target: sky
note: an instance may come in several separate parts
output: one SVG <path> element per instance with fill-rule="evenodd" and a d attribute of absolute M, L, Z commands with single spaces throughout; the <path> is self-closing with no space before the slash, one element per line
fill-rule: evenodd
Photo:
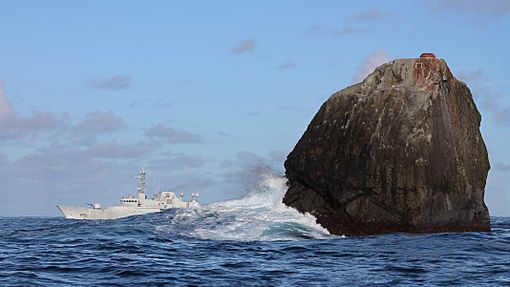
<path fill-rule="evenodd" d="M 247 192 L 260 170 L 271 169 L 284 174 L 283 162 L 323 102 L 334 92 L 360 81 L 377 66 L 393 59 L 418 57 L 421 52 L 431 52 L 446 60 L 454 75 L 469 84 L 482 117 L 482 133 L 488 149 L 491 164 L 485 196 L 491 215 L 510 216 L 510 100 L 507 95 L 510 71 L 507 53 L 510 49 L 510 0 L 348 1 L 10 1 L 0 0 L 0 216 L 59 216 L 56 204 L 79 205 L 94 202 L 110 205 L 118 203 L 119 196 L 136 193 L 136 174 L 142 166 L 147 172 L 148 193 L 168 189 L 186 193 L 199 192 L 203 203 L 238 198 Z"/>

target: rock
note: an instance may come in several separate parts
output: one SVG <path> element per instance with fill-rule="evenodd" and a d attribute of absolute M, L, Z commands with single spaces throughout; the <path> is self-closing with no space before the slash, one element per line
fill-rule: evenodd
<path fill-rule="evenodd" d="M 490 167 L 486 148 L 479 130 L 481 119 L 468 86 L 454 77 L 444 60 L 431 57 L 413 59 L 398 59 L 380 66 L 361 83 L 349 87 L 332 95 L 322 106 L 309 125 L 306 131 L 286 160 L 285 165 L 289 188 L 283 200 L 285 204 L 303 212 L 309 212 L 317 218 L 317 222 L 334 234 L 351 235 L 362 235 L 392 232 L 409 232 L 490 231 L 489 213 L 484 201 L 484 191 L 488 171 Z"/>

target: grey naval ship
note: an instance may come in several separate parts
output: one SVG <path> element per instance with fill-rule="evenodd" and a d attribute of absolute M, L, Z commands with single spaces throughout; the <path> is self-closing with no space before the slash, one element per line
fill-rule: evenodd
<path fill-rule="evenodd" d="M 86 219 L 90 220 L 109 219 L 114 219 L 149 213 L 159 212 L 163 210 L 174 208 L 195 208 L 200 206 L 198 199 L 199 193 L 191 193 L 191 200 L 187 201 L 184 200 L 184 193 L 180 193 L 179 197 L 173 192 L 165 191 L 157 192 L 152 198 L 148 198 L 145 194 L 145 179 L 146 173 L 142 167 L 137 177 L 139 181 L 136 196 L 122 196 L 120 200 L 120 205 L 116 206 L 102 207 L 99 203 L 89 204 L 91 207 L 69 206 L 57 205 L 57 208 L 64 214 L 65 218 L 74 219 Z"/>

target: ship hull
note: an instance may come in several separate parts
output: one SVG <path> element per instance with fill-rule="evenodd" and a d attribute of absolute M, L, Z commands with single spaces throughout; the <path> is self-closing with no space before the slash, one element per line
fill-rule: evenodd
<path fill-rule="evenodd" d="M 115 219 L 122 218 L 135 215 L 140 215 L 150 213 L 160 212 L 162 209 L 150 208 L 129 207 L 119 206 L 109 207 L 97 209 L 91 208 L 87 208 L 76 206 L 57 206 L 58 209 L 64 214 L 65 218 L 71 219 L 94 220 L 102 220 Z"/>

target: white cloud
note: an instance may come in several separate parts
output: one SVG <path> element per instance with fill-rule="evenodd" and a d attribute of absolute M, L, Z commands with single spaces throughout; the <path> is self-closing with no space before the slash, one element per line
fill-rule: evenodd
<path fill-rule="evenodd" d="M 141 97 L 143 98 L 138 98 L 132 101 L 130 104 L 129 108 L 132 109 L 164 109 L 168 108 L 172 106 L 172 103 L 163 98 Z"/>
<path fill-rule="evenodd" d="M 154 159 L 149 162 L 149 166 L 155 169 L 164 170 L 176 170 L 190 168 L 194 169 L 202 167 L 211 161 L 210 160 L 198 155 L 191 155 L 180 153 L 175 153 L 165 152 L 158 156 Z"/>
<path fill-rule="evenodd" d="M 5 117 L 11 114 L 12 113 L 12 109 L 5 94 L 4 89 L 3 82 L 0 81 L 0 118 Z"/>
<path fill-rule="evenodd" d="M 262 112 L 260 111 L 250 111 L 252 112 L 248 112 L 244 114 L 245 116 L 252 117 L 261 116 L 262 114 Z"/>
<path fill-rule="evenodd" d="M 160 123 L 160 124 L 154 126 L 146 130 L 146 135 L 153 139 L 166 141 L 164 142 L 168 143 L 176 144 L 179 143 L 203 143 L 204 141 L 200 135 L 196 134 L 183 130 L 172 128 Z"/>
<path fill-rule="evenodd" d="M 7 141 L 23 139 L 32 139 L 50 132 L 55 132 L 51 134 L 55 141 L 62 139 L 70 139 L 83 142 L 93 142 L 99 134 L 106 134 L 118 131 L 126 127 L 127 125 L 124 120 L 111 112 L 94 111 L 86 114 L 83 121 L 73 126 L 69 123 L 70 119 L 68 115 L 56 116 L 51 112 L 47 111 L 33 111 L 28 115 L 22 115 L 13 110 L 3 89 L 0 84 L 0 139 Z"/>
<path fill-rule="evenodd" d="M 496 170 L 505 171 L 510 171 L 510 164 L 500 163 L 502 162 L 496 162 L 494 166 L 494 167 Z"/>
<path fill-rule="evenodd" d="M 0 138 L 4 140 L 9 140 L 18 139 L 30 136 L 35 137 L 41 132 L 56 130 L 64 125 L 64 121 L 62 119 L 58 119 L 50 112 L 33 111 L 32 114 L 27 116 L 16 113 L 11 107 L 4 91 L 2 83 L 0 83 Z"/>
<path fill-rule="evenodd" d="M 302 112 L 306 110 L 304 108 L 294 104 L 290 104 L 288 105 L 282 105 L 277 107 L 277 108 L 279 111 L 294 112 Z"/>
<path fill-rule="evenodd" d="M 436 2 L 434 9 L 448 10 L 459 13 L 467 13 L 480 16 L 480 17 L 488 18 L 504 16 L 510 13 L 510 1 L 506 0 L 488 0 L 484 1 L 476 0 L 440 0 Z"/>
<path fill-rule="evenodd" d="M 84 151 L 84 155 L 85 154 L 94 158 L 111 159 L 126 159 L 131 158 L 138 159 L 151 153 L 152 149 L 152 146 L 143 143 L 133 144 L 119 144 L 116 142 L 107 142 L 105 143 L 101 143 L 91 146 Z"/>
<path fill-rule="evenodd" d="M 342 36 L 357 34 L 370 33 L 371 29 L 360 27 L 351 26 L 347 26 L 339 28 L 334 28 L 326 27 L 318 25 L 314 25 L 316 26 L 311 26 L 307 31 L 310 35 L 321 36 L 325 35 Z"/>
<path fill-rule="evenodd" d="M 60 126 L 64 124 L 58 119 L 50 112 L 44 112 L 34 111 L 32 115 L 28 116 L 23 116 L 15 114 L 4 117 L 0 123 L 0 133 L 4 134 L 6 137 L 11 139 L 16 138 L 20 138 L 26 136 L 35 136 L 38 132 L 45 131 L 56 130 Z"/>
<path fill-rule="evenodd" d="M 234 47 L 231 49 L 231 53 L 237 54 L 246 53 L 252 53 L 256 45 L 256 41 L 253 39 L 247 39 L 240 42 Z"/>
<path fill-rule="evenodd" d="M 268 153 L 268 155 L 269 159 L 274 162 L 283 164 L 287 157 L 287 155 L 291 152 L 287 150 L 273 150 Z"/>
<path fill-rule="evenodd" d="M 377 51 L 364 58 L 356 73 L 353 77 L 352 82 L 356 83 L 360 82 L 366 78 L 366 76 L 373 72 L 375 68 L 391 60 L 390 56 L 386 52 L 382 51 Z"/>
<path fill-rule="evenodd" d="M 475 85 L 479 85 L 481 84 L 481 80 L 483 76 L 483 70 L 481 69 L 477 69 L 473 70 L 467 71 L 462 71 L 458 73 L 457 77 L 463 81 L 467 83 Z"/>
<path fill-rule="evenodd" d="M 486 112 L 492 115 L 496 124 L 505 125 L 510 124 L 510 107 L 506 107 L 501 104 L 505 102 L 502 99 L 503 95 L 498 91 L 494 90 L 492 86 L 490 77 L 486 76 L 483 70 L 478 68 L 478 69 L 467 71 L 462 71 L 458 73 L 457 77 L 461 80 L 466 82 L 472 91 L 476 103 Z"/>
<path fill-rule="evenodd" d="M 506 108 L 499 109 L 496 111 L 495 112 L 495 116 L 496 122 L 497 124 L 506 125 L 510 124 L 510 107 L 504 107 Z"/>
<path fill-rule="evenodd" d="M 478 68 L 478 69 L 467 71 L 462 71 L 457 74 L 458 78 L 466 83 L 470 88 L 477 103 L 481 104 L 483 108 L 493 112 L 496 112 L 500 107 L 496 100 L 497 96 L 492 90 L 489 85 L 486 84 L 487 78 L 484 74 L 482 69 Z"/>
<path fill-rule="evenodd" d="M 115 90 L 124 90 L 130 87 L 131 83 L 131 78 L 130 76 L 118 75 L 114 75 L 108 78 L 99 78 L 91 79 L 89 82 L 90 86 L 96 89 Z"/>
<path fill-rule="evenodd" d="M 371 9 L 364 11 L 355 16 L 354 19 L 360 21 L 375 21 L 382 20 L 386 18 L 390 15 L 388 12 L 386 12 L 376 9 Z"/>
<path fill-rule="evenodd" d="M 125 127 L 126 125 L 125 121 L 121 118 L 117 116 L 111 111 L 106 112 L 98 111 L 93 111 L 85 115 L 85 119 L 80 123 L 73 127 L 72 131 L 77 134 L 94 135 L 104 133 L 108 133 L 117 131 Z"/>
<path fill-rule="evenodd" d="M 288 69 L 295 69 L 297 66 L 294 62 L 290 61 L 286 61 L 288 62 L 285 62 L 278 66 L 278 68 L 283 70 Z"/>
<path fill-rule="evenodd" d="M 333 31 L 335 35 L 341 36 L 353 34 L 365 33 L 370 32 L 370 30 L 365 28 L 353 27 L 344 27 L 340 29 L 336 29 Z"/>

